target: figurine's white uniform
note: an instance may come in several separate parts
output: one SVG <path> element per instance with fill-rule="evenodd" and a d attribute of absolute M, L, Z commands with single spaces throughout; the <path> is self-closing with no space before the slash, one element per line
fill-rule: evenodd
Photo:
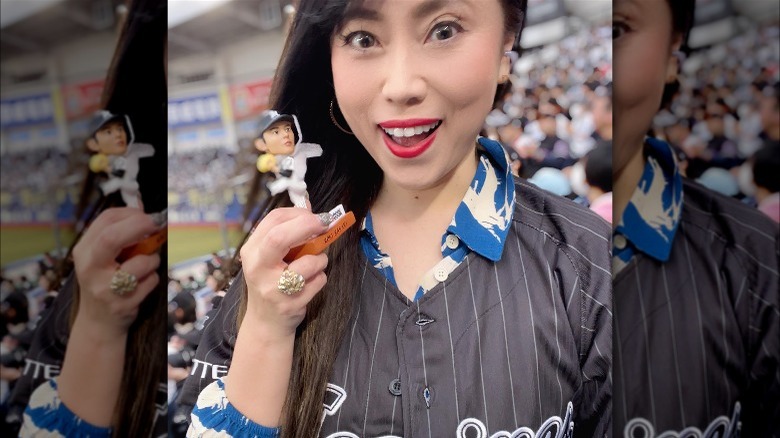
<path fill-rule="evenodd" d="M 306 160 L 312 157 L 318 157 L 322 155 L 322 149 L 320 145 L 311 143 L 298 143 L 295 148 L 292 157 L 284 157 L 280 165 L 280 170 L 289 169 L 290 158 L 292 158 L 292 174 L 288 177 L 277 175 L 277 179 L 267 184 L 272 196 L 287 190 L 290 198 L 296 207 L 307 208 L 306 201 L 306 184 L 304 180 L 307 167 Z"/>
<path fill-rule="evenodd" d="M 113 176 L 109 170 L 109 179 L 100 185 L 103 194 L 107 195 L 119 190 L 123 200 L 128 207 L 141 208 L 140 200 L 139 186 L 136 178 L 139 171 L 139 159 L 153 156 L 155 152 L 153 146 L 149 144 L 139 143 L 131 143 L 128 147 L 126 153 L 121 156 L 111 157 L 110 165 L 112 170 L 123 169 L 124 173 L 121 177 Z"/>

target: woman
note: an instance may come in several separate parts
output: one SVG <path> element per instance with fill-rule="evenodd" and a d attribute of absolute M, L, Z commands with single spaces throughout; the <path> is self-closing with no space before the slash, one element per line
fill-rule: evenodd
<path fill-rule="evenodd" d="M 193 411 L 190 437 L 221 431 L 229 435 L 284 436 L 478 436 L 544 433 L 601 436 L 609 433 L 611 329 L 608 225 L 587 210 L 512 178 L 505 153 L 498 143 L 477 137 L 500 86 L 509 79 L 509 52 L 518 41 L 527 2 L 466 0 L 457 2 L 419 1 L 393 2 L 302 1 L 293 22 L 274 86 L 274 110 L 298 116 L 305 141 L 322 145 L 323 157 L 310 160 L 307 183 L 314 213 L 328 210 L 338 203 L 353 211 L 362 227 L 353 227 L 324 254 L 303 257 L 287 265 L 281 260 L 290 248 L 327 229 L 327 221 L 302 208 L 277 208 L 261 220 L 240 251 L 243 269 L 204 333 L 189 388 L 199 389 L 229 364 L 228 375 L 204 388 Z M 286 271 L 302 275 L 306 284 L 297 293 L 277 284 Z M 234 341 L 235 323 L 241 326 Z"/>
<path fill-rule="evenodd" d="M 614 164 L 614 237 L 613 264 L 615 307 L 615 431 L 625 436 L 776 436 L 780 430 L 780 380 L 780 337 L 778 228 L 759 212 L 709 190 L 682 176 L 673 150 L 667 143 L 646 136 L 653 118 L 677 76 L 680 51 L 694 18 L 694 1 L 625 0 L 614 3 L 614 97 L 615 109 Z"/>
<path fill-rule="evenodd" d="M 164 417 L 165 389 L 165 285 L 159 283 L 159 277 L 165 273 L 165 264 L 157 253 L 121 257 L 119 253 L 165 226 L 165 216 L 159 213 L 145 214 L 143 209 L 124 207 L 121 194 L 116 192 L 98 199 L 98 208 L 71 250 L 73 270 L 54 303 L 53 308 L 40 322 L 28 359 L 30 373 L 25 375 L 25 387 L 15 394 L 17 403 L 28 403 L 21 435 L 145 437 L 164 435 L 168 424 Z M 125 114 L 133 123 L 136 140 L 154 145 L 158 153 L 139 162 L 138 184 L 144 207 L 148 213 L 162 211 L 166 205 L 165 181 L 166 98 L 164 56 L 166 30 L 165 5 L 151 0 L 136 0 L 131 3 L 109 71 L 103 98 L 103 107 L 114 114 Z"/>

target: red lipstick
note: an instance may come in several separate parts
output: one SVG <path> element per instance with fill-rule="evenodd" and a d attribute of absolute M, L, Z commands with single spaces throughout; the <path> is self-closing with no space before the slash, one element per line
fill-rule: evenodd
<path fill-rule="evenodd" d="M 415 127 L 423 125 L 427 125 L 435 123 L 439 121 L 439 119 L 419 118 L 417 119 L 394 120 L 390 120 L 380 123 L 379 122 L 379 126 L 386 129 Z"/>
<path fill-rule="evenodd" d="M 427 150 L 436 138 L 437 131 L 439 126 L 436 126 L 432 131 L 428 131 L 428 135 L 415 144 L 410 144 L 407 142 L 403 145 L 396 142 L 384 129 L 402 129 L 435 124 L 440 122 L 440 119 L 417 118 L 419 119 L 389 120 L 378 124 L 382 129 L 383 139 L 386 145 L 392 154 L 400 158 L 413 158 L 418 156 Z"/>

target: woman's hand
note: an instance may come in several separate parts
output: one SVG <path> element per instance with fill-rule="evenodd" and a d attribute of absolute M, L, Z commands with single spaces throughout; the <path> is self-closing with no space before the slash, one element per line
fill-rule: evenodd
<path fill-rule="evenodd" d="M 89 227 L 73 250 L 73 255 L 76 275 L 80 289 L 79 307 L 76 323 L 89 328 L 92 335 L 106 341 L 121 339 L 127 332 L 137 315 L 140 303 L 159 282 L 156 270 L 160 262 L 160 255 L 137 255 L 120 264 L 115 260 L 123 249 L 139 242 L 146 236 L 158 230 L 159 225 L 154 222 L 150 216 L 135 208 L 111 208 L 102 212 Z M 111 289 L 112 279 L 119 270 L 134 275 L 138 284 L 133 290 L 121 295 Z"/>
<path fill-rule="evenodd" d="M 325 269 L 327 264 L 327 255 L 306 255 L 287 265 L 283 259 L 290 249 L 327 230 L 327 222 L 307 209 L 294 207 L 274 209 L 260 222 L 240 251 L 244 276 L 247 286 L 247 309 L 237 337 L 225 389 L 228 399 L 241 412 L 256 423 L 271 427 L 278 426 L 286 397 L 291 371 L 296 329 L 306 315 L 306 306 L 326 283 Z M 278 287 L 278 282 L 285 268 L 299 274 L 306 280 L 303 289 L 291 295 L 284 294 Z"/>
<path fill-rule="evenodd" d="M 288 265 L 282 260 L 289 250 L 326 231 L 329 220 L 323 218 L 327 216 L 316 215 L 305 209 L 293 207 L 274 209 L 260 222 L 240 251 L 244 275 L 248 290 L 248 304 L 244 322 L 260 329 L 269 341 L 277 341 L 294 337 L 295 331 L 305 316 L 307 303 L 324 287 L 326 281 L 325 269 L 328 261 L 325 254 L 303 256 Z M 299 292 L 292 295 L 286 295 L 279 290 L 277 282 L 285 269 L 301 274 L 305 280 L 304 288 Z"/>

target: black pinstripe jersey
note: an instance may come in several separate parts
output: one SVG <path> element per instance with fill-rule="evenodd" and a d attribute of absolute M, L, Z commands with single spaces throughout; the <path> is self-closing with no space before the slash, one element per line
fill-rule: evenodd
<path fill-rule="evenodd" d="M 730 437 L 739 435 L 747 437 L 780 436 L 780 332 L 779 287 L 780 253 L 777 226 L 761 213 L 738 202 L 710 191 L 696 183 L 685 180 L 679 228 L 674 236 L 668 261 L 662 262 L 638 251 L 617 274 L 614 281 L 615 332 L 614 399 L 615 436 L 638 437 Z"/>
<path fill-rule="evenodd" d="M 360 297 L 339 351 L 327 391 L 322 436 L 339 437 L 400 436 L 515 437 L 572 436 L 596 436 L 609 435 L 611 420 L 611 290 L 609 225 L 594 214 L 564 198 L 556 197 L 522 181 L 516 181 L 517 199 L 513 220 L 500 261 L 495 263 L 472 253 L 443 281 L 416 302 L 411 302 L 378 271 L 364 261 Z M 235 314 L 238 295 L 235 282 L 219 309 L 210 318 L 197 352 L 196 364 L 179 400 L 184 409 L 191 408 L 201 390 L 226 372 L 235 338 Z"/>

